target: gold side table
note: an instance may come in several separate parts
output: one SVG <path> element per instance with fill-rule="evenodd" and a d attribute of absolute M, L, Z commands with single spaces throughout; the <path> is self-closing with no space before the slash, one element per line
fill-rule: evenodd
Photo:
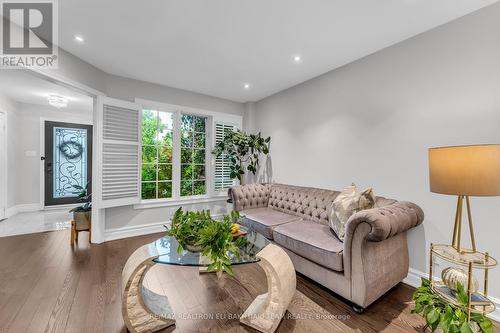
<path fill-rule="evenodd" d="M 429 278 L 431 289 L 445 301 L 455 306 L 464 308 L 467 312 L 469 322 L 471 313 L 477 313 L 486 314 L 495 311 L 495 305 L 488 297 L 488 278 L 489 270 L 497 266 L 497 261 L 486 252 L 473 251 L 472 249 L 465 249 L 466 251 L 458 252 L 452 245 L 440 244 L 431 244 L 430 255 L 430 259 Z M 446 286 L 442 280 L 433 276 L 433 272 L 435 267 L 434 261 L 437 258 L 444 260 L 442 261 L 466 268 L 467 274 L 467 286 L 463 286 L 467 289 L 468 297 L 467 307 L 461 304 L 456 300 L 455 292 Z M 473 273 L 474 270 L 483 272 L 483 281 L 482 292 L 478 291 L 472 293 Z"/>

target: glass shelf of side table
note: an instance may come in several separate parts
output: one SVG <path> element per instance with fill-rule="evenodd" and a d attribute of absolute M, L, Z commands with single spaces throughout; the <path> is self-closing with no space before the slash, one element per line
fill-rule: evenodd
<path fill-rule="evenodd" d="M 489 269 L 496 267 L 498 262 L 486 252 L 473 251 L 469 249 L 463 249 L 459 251 L 450 245 L 442 244 L 431 244 L 429 278 L 432 290 L 447 302 L 466 309 L 468 313 L 469 319 L 471 313 L 480 313 L 485 314 L 495 311 L 495 304 L 487 297 L 488 289 L 488 277 Z M 442 280 L 436 279 L 433 275 L 434 261 L 435 257 L 439 258 L 447 262 L 466 268 L 468 276 L 467 286 L 463 287 L 468 290 L 468 286 L 472 286 L 473 272 L 474 269 L 483 271 L 484 278 L 483 291 L 468 292 L 468 306 L 464 306 L 457 301 L 455 291 L 447 287 Z"/>

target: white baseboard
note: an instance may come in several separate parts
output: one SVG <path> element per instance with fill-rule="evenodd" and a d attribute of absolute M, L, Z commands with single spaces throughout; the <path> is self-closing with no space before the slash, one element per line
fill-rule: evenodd
<path fill-rule="evenodd" d="M 16 205 L 6 209 L 6 217 L 9 218 L 17 214 L 24 212 L 31 212 L 40 211 L 41 207 L 39 203 L 35 203 L 31 204 L 26 204 Z"/>
<path fill-rule="evenodd" d="M 410 267 L 408 275 L 402 282 L 416 288 L 421 285 L 421 278 L 423 277 L 429 279 L 429 274 L 424 272 L 411 268 Z M 500 322 L 500 299 L 490 296 L 489 295 L 489 299 L 495 304 L 496 310 L 488 315 L 489 318 L 498 322 Z"/>
<path fill-rule="evenodd" d="M 118 228 L 105 230 L 104 241 L 109 241 L 138 236 L 156 233 L 165 231 L 167 230 L 163 227 L 170 222 L 169 221 L 165 222 L 161 222 L 152 224 L 145 225 L 129 226 Z"/>
<path fill-rule="evenodd" d="M 109 241 L 150 234 L 162 232 L 165 232 L 166 230 L 164 226 L 170 224 L 170 220 L 167 221 L 159 222 L 145 225 L 129 226 L 105 230 L 104 242 Z M 222 217 L 222 214 L 215 214 L 211 216 L 215 219 Z"/>

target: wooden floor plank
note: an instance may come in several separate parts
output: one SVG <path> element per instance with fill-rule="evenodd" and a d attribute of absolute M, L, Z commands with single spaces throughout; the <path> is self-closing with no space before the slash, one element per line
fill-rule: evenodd
<path fill-rule="evenodd" d="M 9 254 L 0 256 L 0 333 L 45 332 L 90 332 L 119 333 L 126 332 L 121 314 L 121 272 L 127 259 L 138 247 L 159 238 L 161 234 L 150 235 L 109 242 L 97 245 L 89 245 L 87 235 L 82 233 L 78 244 L 72 249 L 69 245 L 69 230 L 0 238 L 0 251 Z M 221 318 L 210 320 L 193 320 L 188 317 L 193 314 L 240 315 L 256 296 L 267 291 L 266 275 L 257 264 L 234 266 L 235 277 L 225 276 L 218 280 L 214 274 L 199 274 L 197 268 L 162 265 L 154 266 L 146 277 L 146 283 L 152 290 L 166 293 L 176 314 L 185 317 L 178 319 L 177 325 L 166 331 L 187 333 L 200 332 L 256 332 L 252 329 L 241 325 L 236 319 Z M 357 332 L 423 332 L 424 322 L 418 315 L 411 314 L 413 288 L 400 283 L 360 315 L 353 312 L 351 306 L 335 295 L 317 284 L 298 274 L 296 289 L 317 304 L 301 308 L 301 303 L 293 303 L 289 310 L 306 314 L 324 311 L 341 319 L 334 322 L 340 332 L 346 327 Z M 309 332 L 324 331 L 325 327 L 332 327 L 332 322 L 318 320 L 310 321 L 290 318 L 283 320 L 276 332 Z"/>

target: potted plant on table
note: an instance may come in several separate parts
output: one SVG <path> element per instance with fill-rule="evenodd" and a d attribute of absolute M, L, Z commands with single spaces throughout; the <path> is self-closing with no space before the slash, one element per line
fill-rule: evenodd
<path fill-rule="evenodd" d="M 247 243 L 245 237 L 235 237 L 239 230 L 239 226 L 238 222 L 240 217 L 239 213 L 235 211 L 223 216 L 222 220 L 218 221 L 212 218 L 209 210 L 197 212 L 183 212 L 181 207 L 174 213 L 170 226 L 164 226 L 167 230 L 167 236 L 175 237 L 179 244 L 177 251 L 180 253 L 184 250 L 195 252 L 201 252 L 203 257 L 207 257 L 210 261 L 206 272 L 216 272 L 219 278 L 223 272 L 233 275 L 231 265 L 231 255 L 240 259 L 240 253 L 239 248 Z"/>
<path fill-rule="evenodd" d="M 480 332 L 487 333 L 492 333 L 494 329 L 493 323 L 484 315 L 480 313 L 472 313 L 468 322 L 466 309 L 468 300 L 468 296 L 462 284 L 458 282 L 456 297 L 458 303 L 463 306 L 458 306 L 447 302 L 433 292 L 428 279 L 422 278 L 422 285 L 414 292 L 413 299 L 415 303 L 415 307 L 411 313 L 417 313 L 422 315 L 426 321 L 426 327 L 428 327 L 433 331 L 441 331 L 445 333 L 476 333 Z"/>

